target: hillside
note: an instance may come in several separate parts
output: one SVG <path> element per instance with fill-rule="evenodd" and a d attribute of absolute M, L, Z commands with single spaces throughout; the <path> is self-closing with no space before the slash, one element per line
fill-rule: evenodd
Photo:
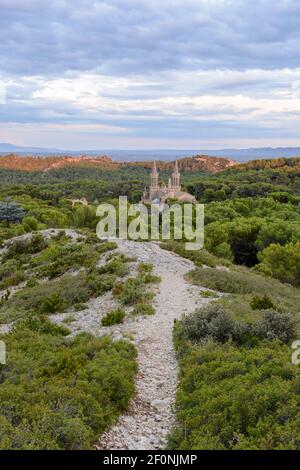
<path fill-rule="evenodd" d="M 110 156 L 101 156 L 93 158 L 86 156 L 75 157 L 69 156 L 33 157 L 35 156 L 22 157 L 15 154 L 9 154 L 4 156 L 0 156 L 0 168 L 5 169 L 24 171 L 47 171 L 70 167 L 93 167 L 109 169 L 117 169 L 127 167 L 131 167 L 152 168 L 152 161 L 142 162 L 122 162 L 114 161 Z M 181 171 L 197 172 L 201 171 L 205 172 L 216 173 L 236 165 L 236 161 L 228 159 L 215 157 L 211 157 L 203 155 L 198 155 L 191 157 L 186 157 L 178 160 L 178 166 Z M 159 161 L 156 166 L 161 170 L 165 170 L 169 171 L 173 166 L 174 162 L 165 162 Z"/>
<path fill-rule="evenodd" d="M 240 164 L 235 167 L 235 170 L 241 170 L 239 171 L 250 170 L 266 170 L 270 169 L 273 170 L 277 170 L 289 172 L 300 172 L 300 157 L 295 157 L 293 158 L 283 158 L 267 159 L 263 160 L 259 159 L 250 161 L 246 163 Z"/>

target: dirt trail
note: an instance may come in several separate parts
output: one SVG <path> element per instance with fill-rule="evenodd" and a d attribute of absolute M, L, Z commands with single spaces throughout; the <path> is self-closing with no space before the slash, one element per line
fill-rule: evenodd
<path fill-rule="evenodd" d="M 101 317 L 111 309 L 117 306 L 111 292 L 87 302 L 87 308 L 77 312 L 67 312 L 51 316 L 51 320 L 56 323 L 60 323 L 71 314 L 74 319 L 68 326 L 72 336 L 84 331 L 99 335 L 111 334 L 116 340 L 130 337 L 136 346 L 138 353 L 138 365 L 139 369 L 136 379 L 136 394 L 127 413 L 121 416 L 116 425 L 102 435 L 101 440 L 97 447 L 101 449 L 128 449 L 132 450 L 145 449 L 149 450 L 164 448 L 166 437 L 174 424 L 175 418 L 173 409 L 177 382 L 177 366 L 173 348 L 172 335 L 174 320 L 179 318 L 185 313 L 191 313 L 198 307 L 207 304 L 209 300 L 200 296 L 201 287 L 192 286 L 185 281 L 184 275 L 195 266 L 191 261 L 184 259 L 173 253 L 161 249 L 157 243 L 147 242 L 136 242 L 118 239 L 119 251 L 130 257 L 136 257 L 137 261 L 130 265 L 130 275 L 137 275 L 137 267 L 140 262 L 147 262 L 152 263 L 154 267 L 153 272 L 161 277 L 161 282 L 158 287 L 153 304 L 156 311 L 156 315 L 143 317 L 135 317 L 128 315 L 124 323 L 113 327 L 107 328 L 101 326 Z M 4 333 L 10 330 L 11 325 L 0 325 L 0 331 Z M 68 234 L 75 241 L 79 235 L 74 231 L 68 230 Z M 47 237 L 56 234 L 56 230 L 46 230 L 43 235 Z M 105 262 L 106 254 L 99 262 L 99 266 Z"/>
<path fill-rule="evenodd" d="M 154 303 L 156 315 L 144 318 L 139 318 L 134 321 L 134 342 L 138 351 L 138 360 L 139 370 L 136 381 L 136 394 L 127 413 L 121 416 L 116 425 L 102 436 L 99 449 L 130 449 L 134 450 L 143 449 L 158 449 L 164 446 L 166 436 L 172 427 L 175 419 L 173 409 L 177 380 L 177 368 L 172 341 L 172 332 L 174 320 L 180 318 L 183 313 L 192 313 L 199 305 L 205 305 L 208 301 L 200 297 L 199 293 L 201 288 L 193 287 L 185 281 L 184 274 L 194 267 L 193 263 L 170 252 L 163 250 L 155 243 L 143 243 L 120 240 L 118 244 L 121 251 L 129 255 L 138 257 L 138 261 L 151 262 L 154 266 L 154 273 L 162 277 Z"/>

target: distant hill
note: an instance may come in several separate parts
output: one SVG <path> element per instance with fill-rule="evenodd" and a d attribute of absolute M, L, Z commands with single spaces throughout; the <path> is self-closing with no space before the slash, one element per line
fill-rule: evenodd
<path fill-rule="evenodd" d="M 122 162 L 113 160 L 111 157 L 103 156 L 93 158 L 86 156 L 75 157 L 71 156 L 55 156 L 47 157 L 21 156 L 13 154 L 0 156 L 0 168 L 6 169 L 28 171 L 47 171 L 56 170 L 68 167 L 96 167 L 106 169 L 117 169 L 123 167 L 142 167 L 151 169 L 152 165 L 152 161 L 140 162 Z M 216 157 L 201 155 L 183 158 L 178 160 L 178 164 L 180 171 L 196 172 L 203 171 L 203 172 L 216 173 L 227 169 L 237 164 L 234 160 Z M 174 162 L 157 161 L 157 165 L 158 169 L 171 171 Z"/>
<path fill-rule="evenodd" d="M 295 157 L 293 158 L 281 158 L 271 159 L 253 160 L 245 163 L 239 164 L 234 167 L 234 170 L 238 171 L 249 170 L 263 170 L 267 169 L 278 170 L 285 172 L 295 173 L 300 174 L 300 157 Z"/>
<path fill-rule="evenodd" d="M 55 148 L 50 148 L 28 147 L 18 146 L 8 143 L 0 143 L 0 154 L 14 153 L 23 156 L 38 156 L 42 157 L 49 156 L 61 156 L 68 155 L 74 157 L 85 155 L 92 157 L 103 155 L 108 155 L 118 161 L 133 161 L 137 162 L 150 161 L 154 159 L 165 161 L 171 161 L 194 155 L 202 155 L 218 157 L 223 157 L 236 160 L 241 162 L 245 162 L 249 160 L 258 159 L 286 157 L 295 157 L 300 155 L 300 147 L 286 147 L 270 148 L 272 147 L 260 148 L 236 149 L 235 148 L 214 150 L 196 149 L 186 149 L 182 150 L 174 149 L 153 149 L 147 150 L 141 149 L 131 150 L 113 149 L 91 150 L 82 150 L 78 151 L 70 150 L 63 150 Z"/>
<path fill-rule="evenodd" d="M 56 148 L 50 149 L 51 148 L 48 149 L 36 147 L 29 147 L 17 146 L 12 144 L 6 143 L 0 143 L 0 154 L 7 153 L 31 154 L 46 154 L 44 155 L 51 153 L 51 154 L 56 153 L 63 153 L 58 149 L 54 149 Z"/>

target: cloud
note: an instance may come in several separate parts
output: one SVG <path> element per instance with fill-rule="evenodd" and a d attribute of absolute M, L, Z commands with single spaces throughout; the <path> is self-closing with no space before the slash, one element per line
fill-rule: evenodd
<path fill-rule="evenodd" d="M 0 0 L 0 54 L 2 58 L 2 67 L 5 71 L 18 74 L 60 74 L 68 70 L 92 71 L 97 70 L 107 74 L 122 73 L 126 74 L 151 73 L 167 70 L 227 68 L 240 70 L 250 68 L 272 69 L 300 65 L 299 31 L 300 7 L 298 0 L 284 0 L 277 2 L 270 0 L 258 0 L 250 3 L 246 0 L 190 0 L 180 1 L 138 0 L 112 0 L 108 2 L 88 0 L 58 0 L 48 1 L 26 0 L 21 2 Z"/>
<path fill-rule="evenodd" d="M 296 0 L 258 0 L 251 2 L 244 0 L 113 0 L 106 1 L 88 0 L 0 0 L 0 56 L 1 60 L 0 89 L 6 89 L 6 105 L 0 104 L 1 140 L 4 139 L 4 125 L 19 126 L 19 131 L 24 139 L 24 128 L 34 139 L 39 134 L 33 130 L 39 124 L 43 126 L 43 136 L 51 141 L 58 126 L 65 131 L 66 147 L 72 147 L 71 130 L 76 126 L 76 140 L 86 141 L 88 135 L 104 139 L 104 135 L 118 146 L 130 141 L 159 143 L 169 141 L 196 142 L 207 137 L 220 140 L 232 139 L 232 143 L 250 138 L 259 145 L 263 138 L 280 137 L 287 143 L 296 137 L 300 122 L 300 58 L 299 39 L 300 2 Z"/>

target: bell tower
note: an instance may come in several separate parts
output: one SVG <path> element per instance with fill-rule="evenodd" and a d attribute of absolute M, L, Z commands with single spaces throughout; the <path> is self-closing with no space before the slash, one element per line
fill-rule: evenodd
<path fill-rule="evenodd" d="M 156 166 L 156 162 L 154 160 L 153 164 L 153 168 L 151 174 L 151 184 L 149 190 L 150 188 L 150 200 L 152 196 L 152 195 L 159 190 L 158 178 L 158 174 Z"/>
<path fill-rule="evenodd" d="M 172 175 L 172 189 L 176 191 L 180 191 L 181 190 L 180 181 L 180 172 L 179 174 L 177 159 L 175 162 L 174 169 Z"/>

